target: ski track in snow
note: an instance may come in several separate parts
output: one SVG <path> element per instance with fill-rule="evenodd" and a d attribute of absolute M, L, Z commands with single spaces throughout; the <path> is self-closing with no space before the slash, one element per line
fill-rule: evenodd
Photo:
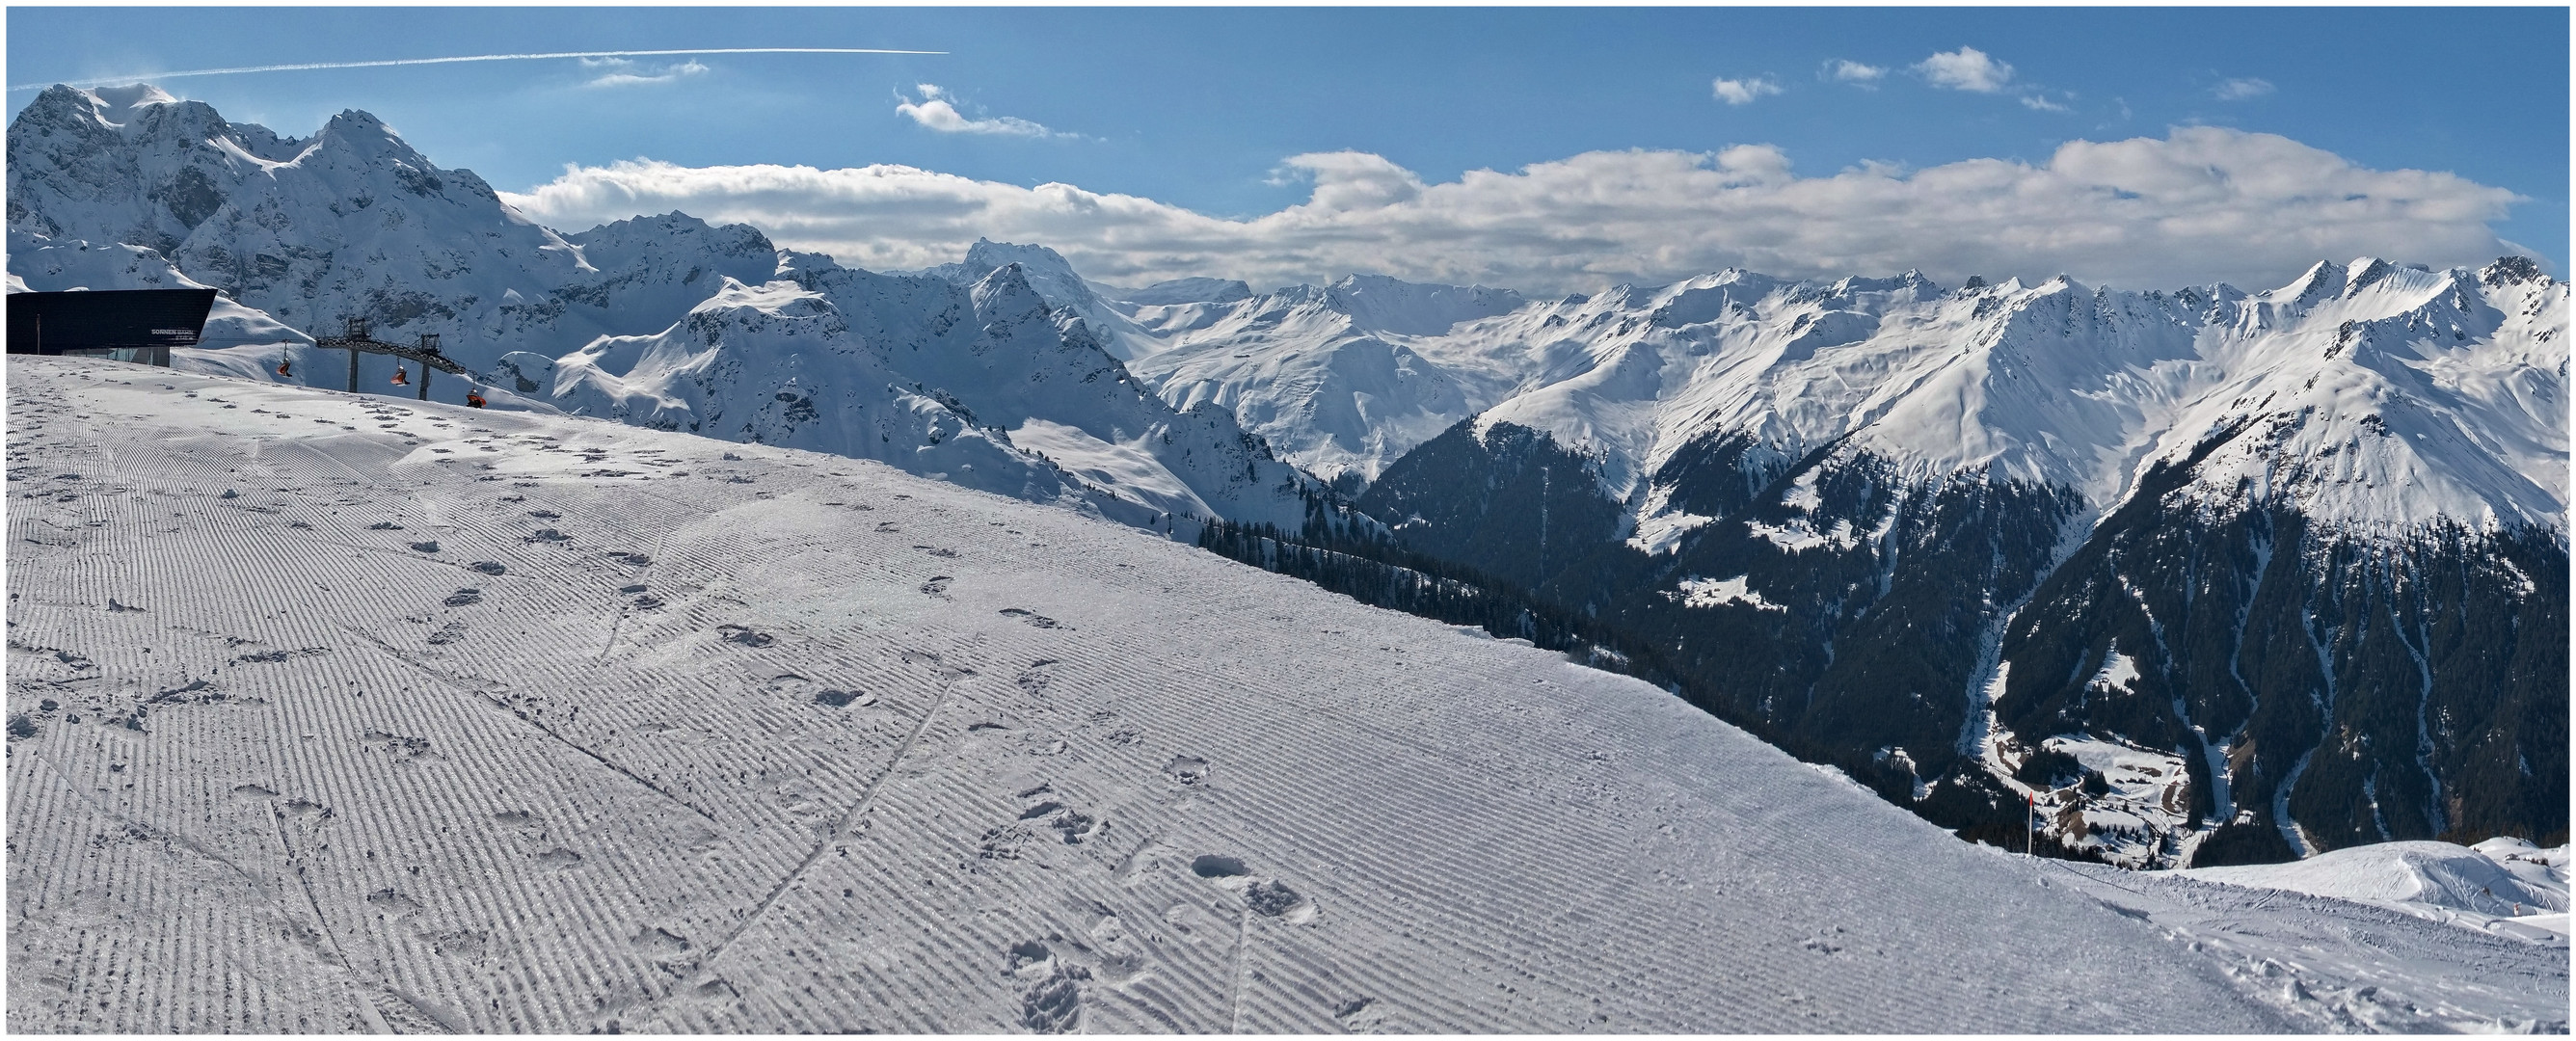
<path fill-rule="evenodd" d="M 2063 871 L 1966 845 L 1641 683 L 1350 601 L 1139 532 L 846 459 L 561 417 L 475 411 L 98 362 L 19 356 L 9 373 L 9 705 L 36 728 L 8 745 L 9 1029 L 27 1031 L 1421 1031 L 2255 1031 L 2323 1025 L 2379 966 L 2354 962 L 2301 996 L 2165 923 L 2108 908 Z M 2565 1006 L 2565 951 L 2486 945 L 2477 965 Z"/>
<path fill-rule="evenodd" d="M 2569 1028 L 2568 950 L 2564 936 L 2546 944 L 2480 931 L 2477 924 L 2433 920 L 2423 913 L 2282 890 L 2229 885 L 2176 872 L 2137 872 L 2081 863 L 2050 862 L 2064 881 L 2121 913 L 2150 922 L 2225 964 L 2230 975 L 2268 993 L 2308 1029 L 2323 1032 L 2463 1032 L 2566 1033 Z"/>

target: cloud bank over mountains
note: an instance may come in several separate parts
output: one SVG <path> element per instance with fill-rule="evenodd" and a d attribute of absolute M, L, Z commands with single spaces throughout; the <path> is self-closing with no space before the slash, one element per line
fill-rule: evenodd
<path fill-rule="evenodd" d="M 1781 149 L 1754 143 L 1710 153 L 1643 150 L 1589 152 L 1508 172 L 1477 170 L 1434 184 L 1378 154 L 1339 151 L 1291 156 L 1284 169 L 1313 185 L 1306 202 L 1245 220 L 1210 216 L 1152 199 L 1052 183 L 1029 187 L 893 165 L 832 169 L 778 165 L 684 166 L 646 159 L 567 169 L 558 179 L 503 199 L 538 221 L 569 230 L 676 208 L 711 221 L 752 223 L 784 245 L 876 270 L 922 267 L 952 261 L 978 238 L 1050 244 L 1091 277 L 1125 284 L 1215 274 L 1263 285 L 1317 281 L 1358 270 L 1422 281 L 1507 286 L 1533 293 L 1587 292 L 1618 282 L 1653 284 L 1734 265 L 1792 277 L 1921 270 L 1940 281 L 2058 274 L 2142 289 L 2226 280 L 2249 286 L 2282 283 L 2317 259 L 2373 255 L 2435 265 L 2476 263 L 2518 250 L 2490 228 L 2520 196 L 2445 172 L 2368 169 L 2286 137 L 2211 127 L 2175 127 L 2163 138 L 2066 142 L 2042 164 L 1981 158 L 1915 170 L 1874 163 L 1821 176 L 1799 176 Z"/>

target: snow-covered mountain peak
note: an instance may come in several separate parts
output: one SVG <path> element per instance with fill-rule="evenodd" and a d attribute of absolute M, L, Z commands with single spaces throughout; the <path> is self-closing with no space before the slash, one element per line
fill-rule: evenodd
<path fill-rule="evenodd" d="M 640 335 L 663 329 L 720 284 L 718 276 L 757 286 L 782 276 L 780 255 L 764 234 L 745 224 L 717 226 L 675 210 L 662 215 L 631 218 L 563 237 L 579 262 L 574 274 L 554 290 L 557 303 L 611 335 Z"/>
<path fill-rule="evenodd" d="M 2478 271 L 2480 282 L 2492 286 L 2510 285 L 2536 282 L 2545 284 L 2552 281 L 2530 257 L 2517 255 L 2502 257 Z"/>
<path fill-rule="evenodd" d="M 298 162 L 310 166 L 321 163 L 353 171 L 394 174 L 406 190 L 423 196 L 438 192 L 439 174 L 451 173 L 470 177 L 470 171 L 442 171 L 400 137 L 392 127 L 370 113 L 352 109 L 336 114 L 312 138 Z"/>
<path fill-rule="evenodd" d="M 94 112 L 101 121 L 110 125 L 121 125 L 133 121 L 144 107 L 179 103 L 179 99 L 157 86 L 145 82 L 130 85 L 100 87 L 74 93 L 88 96 L 95 104 Z"/>
<path fill-rule="evenodd" d="M 1069 310 L 1084 319 L 1104 350 L 1120 360 L 1132 360 L 1163 346 L 1096 290 L 1061 255 L 1043 245 L 1003 243 L 979 238 L 960 262 L 923 269 L 914 273 L 939 278 L 964 286 L 975 286 L 999 269 L 1016 266 L 1020 271 L 1015 277 L 1042 298 L 1049 307 Z"/>
<path fill-rule="evenodd" d="M 1053 309 L 1052 302 L 1035 288 L 1026 268 L 1018 262 L 1011 262 L 991 269 L 969 286 L 969 294 L 979 318 L 989 327 L 1027 324 L 1045 319 Z"/>
<path fill-rule="evenodd" d="M 2374 258 L 2360 258 L 2345 264 L 2322 260 L 2315 262 L 2297 279 L 2285 286 L 2254 294 L 2259 299 L 2282 305 L 2297 311 L 2304 311 L 2324 301 L 2347 295 L 2347 290 L 2354 288 L 2355 273 L 2372 273 Z"/>
<path fill-rule="evenodd" d="M 1896 276 L 1888 278 L 1872 278 L 1861 276 L 1848 276 L 1834 283 L 1829 293 L 1836 297 L 1848 297 L 1865 293 L 1885 293 L 1910 292 L 1917 298 L 1927 298 L 1940 294 L 1939 286 L 1917 269 L 1909 269 Z"/>
<path fill-rule="evenodd" d="M 1015 263 L 1042 276 L 1051 276 L 1057 279 L 1080 280 L 1068 261 L 1055 251 L 1041 244 L 1020 244 L 1000 242 L 980 238 L 970 247 L 963 263 L 970 269 L 977 268 L 988 270 Z"/>
<path fill-rule="evenodd" d="M 919 272 L 966 285 L 977 283 L 1000 268 L 1016 265 L 1022 269 L 1020 277 L 1055 306 L 1081 309 L 1086 305 L 1099 305 L 1101 297 L 1060 254 L 1043 245 L 1005 243 L 979 238 L 969 249 L 963 261 L 929 268 Z"/>
<path fill-rule="evenodd" d="M 731 255 L 770 257 L 774 272 L 778 251 L 764 234 L 750 224 L 712 225 L 699 218 L 676 210 L 660 215 L 633 217 L 564 236 L 565 240 L 579 247 L 586 261 L 598 270 L 612 271 L 655 257 L 684 255 L 702 247 Z"/>

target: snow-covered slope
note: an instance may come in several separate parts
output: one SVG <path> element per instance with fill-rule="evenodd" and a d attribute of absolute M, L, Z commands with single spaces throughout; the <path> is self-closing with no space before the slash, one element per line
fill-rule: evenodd
<path fill-rule="evenodd" d="M 2245 887 L 2197 878 L 2198 872 L 2133 872 L 2095 865 L 2050 862 L 2058 880 L 2089 894 L 2117 911 L 2186 939 L 2254 985 L 2273 989 L 2316 1015 L 2302 1026 L 2321 1033 L 2563 1033 L 2567 1028 L 2565 915 L 2554 933 L 2539 917 L 2504 919 L 2414 905 L 2375 904 L 2282 889 Z"/>
<path fill-rule="evenodd" d="M 1389 461 L 1549 372 L 1543 352 L 1512 345 L 1500 357 L 1482 340 L 1444 336 L 1459 324 L 1511 311 L 1524 302 L 1508 290 L 1415 284 L 1379 276 L 1353 275 L 1322 287 L 1298 285 L 1255 297 L 1136 306 L 1134 321 L 1164 345 L 1135 364 L 1175 406 L 1219 405 L 1301 467 L 1327 478 L 1374 479 Z"/>
<path fill-rule="evenodd" d="M 1132 379 L 1071 313 L 1052 310 L 1013 263 L 964 288 L 937 277 L 880 275 L 836 267 L 823 257 L 797 256 L 779 280 L 752 287 L 732 279 L 672 327 L 649 336 L 603 337 L 555 364 L 551 393 L 562 407 L 662 429 L 873 458 L 975 487 L 1045 501 L 1071 498 L 1123 522 L 1167 528 L 1175 518 L 1218 516 L 1296 528 L 1320 487 L 1235 428 L 1230 417 L 1211 408 L 1178 413 Z"/>
<path fill-rule="evenodd" d="M 2401 842 L 2346 848 L 2294 863 L 2194 869 L 2176 874 L 2229 885 L 2310 894 L 2388 908 L 2429 920 L 2509 939 L 2566 949 L 2569 935 L 2568 847 L 2543 850 L 2520 839 L 2496 838 L 2470 848 L 2442 842 Z"/>
<path fill-rule="evenodd" d="M 2215 953 L 2102 904 L 2113 891 L 1963 842 L 1640 683 L 1355 603 L 1140 533 L 830 455 L 723 443 L 583 418 L 483 412 L 74 359 L 15 359 L 9 393 L 9 1020 L 12 1030 L 935 1031 L 2266 1031 L 2336 1022 L 2321 994 L 2418 991 L 2420 980 L 2367 963 L 2331 978 Z M 2564 953 L 2460 946 L 2485 939 L 2454 929 L 2449 953 L 2523 993 L 2476 1013 L 2509 1028 L 2566 999 Z"/>
<path fill-rule="evenodd" d="M 2417 904 L 2503 916 L 2568 911 L 2567 849 L 2542 850 L 2525 841 L 2491 840 L 2476 849 L 2443 842 L 2417 841 L 2350 847 L 2293 863 L 2191 869 L 2184 874 L 2209 881 L 2294 891 L 2351 900 Z"/>

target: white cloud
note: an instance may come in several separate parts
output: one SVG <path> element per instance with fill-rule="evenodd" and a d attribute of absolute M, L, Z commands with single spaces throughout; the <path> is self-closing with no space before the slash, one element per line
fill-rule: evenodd
<path fill-rule="evenodd" d="M 584 87 L 618 87 L 672 82 L 682 78 L 704 74 L 711 70 L 708 66 L 693 60 L 651 68 L 622 57 L 586 58 L 580 60 L 582 67 L 613 70 L 585 82 Z"/>
<path fill-rule="evenodd" d="M 1415 174 L 1375 154 L 1351 151 L 1294 155 L 1283 162 L 1283 178 L 1273 179 L 1276 184 L 1299 179 L 1312 180 L 1314 187 L 1306 206 L 1319 211 L 1346 213 L 1380 210 L 1418 199 L 1426 187 Z"/>
<path fill-rule="evenodd" d="M 1713 81 L 1713 92 L 1715 97 L 1733 106 L 1745 105 L 1764 95 L 1774 95 L 1782 93 L 1782 89 L 1777 83 L 1766 77 L 1754 77 L 1741 80 L 1719 78 Z"/>
<path fill-rule="evenodd" d="M 2013 76 L 2012 66 L 1971 47 L 1963 47 L 1953 52 L 1937 52 L 1913 67 L 1936 86 L 1983 93 L 1999 92 Z"/>
<path fill-rule="evenodd" d="M 2070 112 L 2069 106 L 2052 101 L 2037 93 L 2022 94 L 2017 100 L 2023 105 L 2034 110 L 2053 112 Z"/>
<path fill-rule="evenodd" d="M 918 103 L 901 94 L 895 111 L 934 131 L 949 133 L 968 133 L 1039 137 L 1062 136 L 1035 122 L 1008 116 L 983 119 L 969 119 L 957 110 L 949 99 L 951 95 L 937 85 L 924 83 L 916 86 L 923 96 Z"/>
<path fill-rule="evenodd" d="M 2227 79 L 2213 89 L 2213 95 L 2220 100 L 2241 100 L 2272 94 L 2275 89 L 2273 84 L 2264 79 L 2248 77 Z"/>
<path fill-rule="evenodd" d="M 2160 288 L 2223 280 L 2247 286 L 2277 285 L 2318 259 L 2372 255 L 2439 265 L 2478 263 L 2511 250 L 2489 228 L 2518 197 L 2444 172 L 2367 169 L 2285 137 L 2214 127 L 2178 127 L 2161 138 L 2065 143 L 2042 165 L 1982 158 L 1917 170 L 1870 163 L 1827 176 L 1799 177 L 1780 148 L 1741 144 L 1714 154 L 1639 150 L 1586 153 L 1509 172 L 1477 170 L 1437 184 L 1373 153 L 1341 152 L 1293 156 L 1285 166 L 1313 184 L 1307 201 L 1247 220 L 1212 217 L 1150 199 L 1051 183 L 1029 187 L 891 165 L 838 169 L 766 165 L 693 168 L 646 160 L 577 168 L 508 202 L 548 225 L 569 229 L 674 208 L 715 221 L 752 223 L 789 248 L 820 251 L 866 269 L 913 268 L 955 260 L 978 237 L 1049 244 L 1091 277 L 1129 285 L 1203 274 L 1275 285 L 1374 270 L 1415 280 L 1511 286 L 1535 294 L 1594 289 L 1615 282 L 1654 284 L 1732 266 L 1796 277 L 1924 271 L 1950 285 L 1972 274 L 2039 279 L 2064 271 L 2089 282 Z"/>
<path fill-rule="evenodd" d="M 1888 69 L 1845 59 L 1829 62 L 1824 71 L 1825 77 L 1832 80 L 1866 86 L 1871 86 L 1886 75 Z"/>

